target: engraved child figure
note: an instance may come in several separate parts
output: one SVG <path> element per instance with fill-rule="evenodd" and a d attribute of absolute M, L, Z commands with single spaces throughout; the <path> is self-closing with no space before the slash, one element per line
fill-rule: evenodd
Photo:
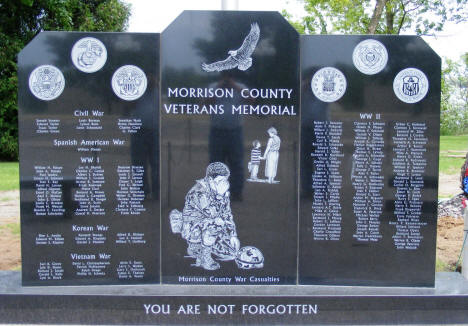
<path fill-rule="evenodd" d="M 252 144 L 253 145 L 253 149 L 251 151 L 251 159 L 248 165 L 249 170 L 250 174 L 250 180 L 256 180 L 258 179 L 257 174 L 258 176 L 259 165 L 260 167 L 261 152 L 260 147 L 261 149 L 261 144 L 258 140 L 254 140 Z"/>
<path fill-rule="evenodd" d="M 230 175 L 230 171 L 226 165 L 220 162 L 215 162 L 208 165 L 205 178 L 196 181 L 195 185 L 190 189 L 186 196 L 183 213 L 175 209 L 170 212 L 170 222 L 173 233 L 181 233 L 182 237 L 186 240 L 188 245 L 187 252 L 188 256 L 196 259 L 195 266 L 201 267 L 207 270 L 215 270 L 220 268 L 220 264 L 213 259 L 213 255 L 216 259 L 224 261 L 236 259 L 237 254 L 240 247 L 240 243 L 237 236 L 236 229 L 231 210 L 229 196 L 230 196 L 229 189 L 230 185 L 228 179 Z"/>

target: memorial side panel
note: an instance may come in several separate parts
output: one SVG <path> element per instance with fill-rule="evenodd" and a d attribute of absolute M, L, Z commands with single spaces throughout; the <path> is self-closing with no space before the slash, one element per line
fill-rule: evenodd
<path fill-rule="evenodd" d="M 419 37 L 373 36 L 306 36 L 302 38 L 301 59 L 302 92 L 301 103 L 301 177 L 299 279 L 302 284 L 378 285 L 386 286 L 434 286 L 436 228 L 440 99 L 440 59 Z"/>
<path fill-rule="evenodd" d="M 159 282 L 159 104 L 159 34 L 45 32 L 40 34 L 19 55 L 19 115 L 21 208 L 23 279 L 24 285 L 55 285 L 116 284 Z"/>

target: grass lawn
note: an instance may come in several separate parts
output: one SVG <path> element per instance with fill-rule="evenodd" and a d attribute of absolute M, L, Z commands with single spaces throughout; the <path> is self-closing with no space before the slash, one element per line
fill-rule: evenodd
<path fill-rule="evenodd" d="M 11 190 L 19 189 L 19 164 L 16 162 L 0 162 L 0 191 Z"/>
<path fill-rule="evenodd" d="M 448 264 L 437 258 L 436 261 L 436 272 L 453 272 L 454 268 L 454 267 L 449 266 Z"/>
<path fill-rule="evenodd" d="M 0 230 L 7 229 L 14 235 L 19 236 L 20 236 L 20 224 L 18 223 L 7 223 L 9 224 L 0 225 Z"/>
<path fill-rule="evenodd" d="M 458 174 L 462 165 L 465 159 L 461 157 L 448 157 L 448 155 L 453 155 L 464 156 L 468 151 L 468 135 L 462 135 L 460 136 L 441 136 L 440 139 L 439 169 L 439 173 L 450 174 Z"/>

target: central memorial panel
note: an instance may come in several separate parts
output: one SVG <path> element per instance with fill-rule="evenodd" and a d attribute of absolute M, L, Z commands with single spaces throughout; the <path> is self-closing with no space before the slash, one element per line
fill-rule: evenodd
<path fill-rule="evenodd" d="M 161 235 L 162 283 L 198 284 L 295 284 L 297 271 L 297 222 L 299 107 L 299 34 L 276 12 L 222 12 L 185 11 L 161 35 L 161 174 Z"/>

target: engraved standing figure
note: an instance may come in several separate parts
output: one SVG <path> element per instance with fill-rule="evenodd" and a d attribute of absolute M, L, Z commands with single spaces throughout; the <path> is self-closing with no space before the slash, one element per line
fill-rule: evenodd
<path fill-rule="evenodd" d="M 273 127 L 270 127 L 267 132 L 270 137 L 267 144 L 264 154 L 262 157 L 263 160 L 266 160 L 265 169 L 265 177 L 267 177 L 269 183 L 276 183 L 275 178 L 277 174 L 278 163 L 279 157 L 279 153 L 281 142 L 280 138 L 279 138 L 277 130 Z"/>
<path fill-rule="evenodd" d="M 252 150 L 251 151 L 251 159 L 249 163 L 248 162 L 248 167 L 250 174 L 250 179 L 247 179 L 253 181 L 258 180 L 258 172 L 260 164 L 261 154 L 261 144 L 258 140 L 254 140 L 252 144 L 253 146 Z"/>
<path fill-rule="evenodd" d="M 207 72 L 220 71 L 232 69 L 237 67 L 240 70 L 244 71 L 252 66 L 252 60 L 251 56 L 255 49 L 259 39 L 260 35 L 260 29 L 257 23 L 253 23 L 249 33 L 244 40 L 240 48 L 236 50 L 232 50 L 228 51 L 229 57 L 222 61 L 218 61 L 210 64 L 202 63 L 202 69 Z"/>

